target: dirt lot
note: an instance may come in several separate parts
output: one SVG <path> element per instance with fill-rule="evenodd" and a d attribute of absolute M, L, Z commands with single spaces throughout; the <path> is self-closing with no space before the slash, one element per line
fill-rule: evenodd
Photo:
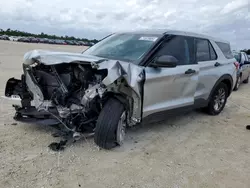
<path fill-rule="evenodd" d="M 213 117 L 197 112 L 190 112 L 189 114 L 171 118 L 161 124 L 141 125 L 130 130 L 124 146 L 111 151 L 98 150 L 92 139 L 79 141 L 62 152 L 56 153 L 49 150 L 47 146 L 52 142 L 58 140 L 50 135 L 54 132 L 51 128 L 21 123 L 13 124 L 15 122 L 12 118 L 14 113 L 11 103 L 1 100 L 0 113 L 0 187 L 7 188 L 17 187 L 22 188 L 61 188 L 65 187 L 70 188 L 85 187 L 98 188 L 105 187 L 116 188 L 120 187 L 133 188 L 141 187 L 145 188 L 152 187 L 172 188 L 185 187 L 193 188 L 198 187 L 227 187 L 237 188 L 250 187 L 250 131 L 245 130 L 245 125 L 250 124 L 250 102 L 249 98 L 250 90 L 249 84 L 243 84 L 238 91 L 233 93 L 224 110 L 219 116 Z M 33 49 L 49 49 L 78 52 L 84 47 L 47 45 L 43 44 L 30 44 L 0 41 L 0 95 L 4 95 L 5 81 L 12 76 L 19 77 L 21 73 L 21 67 L 23 55 L 26 51 Z"/>

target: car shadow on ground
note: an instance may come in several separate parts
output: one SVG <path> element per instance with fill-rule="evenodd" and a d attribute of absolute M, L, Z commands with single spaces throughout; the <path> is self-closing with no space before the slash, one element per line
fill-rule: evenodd
<path fill-rule="evenodd" d="M 200 118 L 197 116 L 205 116 L 207 115 L 197 109 L 196 111 L 192 111 L 182 114 L 167 116 L 166 119 L 160 121 L 156 120 L 148 121 L 148 120 L 141 123 L 132 127 L 129 127 L 127 130 L 126 138 L 123 146 L 114 149 L 112 151 L 121 152 L 133 149 L 135 146 L 140 149 L 140 143 L 138 144 L 136 143 L 140 142 L 144 143 L 145 141 L 149 141 L 152 135 L 157 134 L 166 133 L 170 133 L 177 129 L 181 129 L 185 126 L 191 122 L 196 118 Z M 11 122 L 17 123 L 17 125 L 21 126 L 24 132 L 31 132 L 28 134 L 32 134 L 32 132 L 39 132 L 51 135 L 52 139 L 56 141 L 62 140 L 66 139 L 63 137 L 55 138 L 53 139 L 53 134 L 58 132 L 58 126 L 49 126 L 45 124 L 39 124 L 35 121 L 29 122 L 30 121 L 24 122 L 19 122 L 14 120 L 8 122 Z M 70 146 L 80 148 L 84 145 L 90 144 L 90 147 L 95 147 L 93 136 L 87 138 L 83 137 L 79 140 L 73 143 L 70 143 L 68 147 Z M 13 111 L 13 117 L 14 115 L 14 109 Z"/>
<path fill-rule="evenodd" d="M 160 120 L 144 121 L 141 123 L 133 127 L 129 128 L 129 131 L 132 132 L 136 132 L 140 133 L 140 131 L 143 135 L 143 133 L 153 129 L 153 131 L 161 132 L 163 130 L 167 130 L 165 129 L 176 127 L 176 125 L 181 126 L 185 126 L 195 118 L 198 116 L 205 116 L 207 115 L 199 110 L 194 110 L 181 114 L 171 115 L 165 116 L 167 117 L 163 120 Z"/>

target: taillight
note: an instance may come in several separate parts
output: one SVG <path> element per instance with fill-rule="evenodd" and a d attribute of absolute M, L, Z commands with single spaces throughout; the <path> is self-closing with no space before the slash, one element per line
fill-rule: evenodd
<path fill-rule="evenodd" d="M 238 62 L 234 62 L 234 64 L 237 70 L 239 69 L 240 65 Z"/>

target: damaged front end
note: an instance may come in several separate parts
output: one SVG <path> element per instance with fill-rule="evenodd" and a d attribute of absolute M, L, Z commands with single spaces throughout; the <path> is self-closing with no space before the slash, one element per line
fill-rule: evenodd
<path fill-rule="evenodd" d="M 92 56 L 87 56 L 82 54 L 54 52 L 34 50 L 25 54 L 23 68 L 23 73 L 20 80 L 11 77 L 6 84 L 5 97 L 14 97 L 19 96 L 21 100 L 21 106 L 15 106 L 16 110 L 15 119 L 30 118 L 36 118 L 45 119 L 51 118 L 56 120 L 68 130 L 74 133 L 81 133 L 90 132 L 94 133 L 96 121 L 101 111 L 103 106 L 109 97 L 115 97 L 123 103 L 126 108 L 127 114 L 127 125 L 133 125 L 141 121 L 142 113 L 143 82 L 145 77 L 143 68 L 131 63 L 115 61 Z"/>

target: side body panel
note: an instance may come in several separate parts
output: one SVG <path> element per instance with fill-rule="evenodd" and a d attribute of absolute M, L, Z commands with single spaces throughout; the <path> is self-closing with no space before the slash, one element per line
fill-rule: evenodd
<path fill-rule="evenodd" d="M 208 61 L 198 62 L 199 70 L 199 76 L 198 80 L 199 80 L 197 88 L 195 95 L 196 100 L 200 99 L 204 100 L 208 100 L 208 99 L 213 88 L 215 84 L 223 75 L 228 74 L 232 76 L 233 80 L 233 85 L 235 85 L 237 72 L 234 65 L 235 60 L 234 58 L 230 59 L 227 59 L 223 54 L 220 49 L 214 41 L 210 40 L 210 42 L 212 45 L 217 55 L 217 59 L 216 60 Z M 220 66 L 216 66 L 216 62 L 218 65 Z"/>
<path fill-rule="evenodd" d="M 195 65 L 181 65 L 174 68 L 159 68 L 145 67 L 146 78 L 144 86 L 143 112 L 143 118 L 151 114 L 158 112 L 194 105 L 194 94 L 197 86 L 198 80 L 199 69 L 197 64 Z M 194 74 L 184 74 L 188 69 L 192 69 L 196 71 Z"/>
<path fill-rule="evenodd" d="M 248 63 L 247 68 L 247 77 L 246 80 L 250 75 L 250 65 Z M 246 53 L 244 53 L 246 58 L 246 61 L 249 61 L 248 57 Z"/>
<path fill-rule="evenodd" d="M 250 65 L 246 64 L 243 63 L 246 61 L 248 61 L 247 57 L 245 53 L 241 52 L 241 58 L 240 67 L 242 75 L 242 79 L 241 79 L 242 81 L 246 80 L 249 75 L 250 71 Z"/>

